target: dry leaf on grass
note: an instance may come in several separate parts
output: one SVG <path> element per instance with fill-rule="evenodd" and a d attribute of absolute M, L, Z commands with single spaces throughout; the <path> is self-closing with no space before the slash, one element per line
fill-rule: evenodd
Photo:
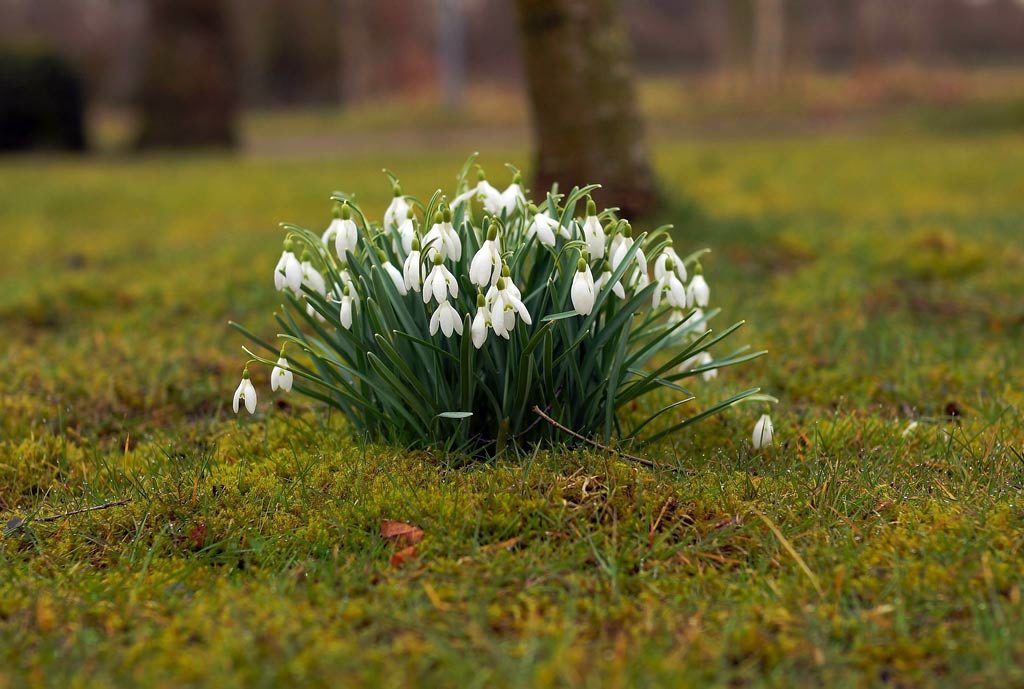
<path fill-rule="evenodd" d="M 409 546 L 394 553 L 390 558 L 389 562 L 392 567 L 400 567 L 412 560 L 416 559 L 417 552 L 415 546 Z"/>
<path fill-rule="evenodd" d="M 405 523 L 397 521 L 384 519 L 381 523 L 381 536 L 386 539 L 400 546 L 411 546 L 421 541 L 424 536 L 423 530 L 418 527 Z"/>

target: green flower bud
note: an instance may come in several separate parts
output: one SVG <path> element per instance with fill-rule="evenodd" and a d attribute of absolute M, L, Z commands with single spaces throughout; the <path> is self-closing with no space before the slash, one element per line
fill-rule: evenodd
<path fill-rule="evenodd" d="M 487 231 L 487 239 L 491 241 L 496 240 L 498 232 L 498 222 L 490 222 Z"/>
<path fill-rule="evenodd" d="M 414 236 L 411 243 L 411 249 L 414 251 L 420 251 L 421 247 L 420 242 L 418 236 Z"/>
<path fill-rule="evenodd" d="M 586 214 L 588 217 L 597 215 L 597 207 L 595 203 L 592 198 L 588 198 L 586 209 Z"/>
<path fill-rule="evenodd" d="M 351 218 L 351 209 L 346 201 L 341 208 L 341 219 L 347 220 Z"/>
<path fill-rule="evenodd" d="M 587 261 L 582 257 L 578 259 L 577 266 L 577 272 L 585 272 L 587 268 Z"/>
<path fill-rule="evenodd" d="M 631 226 L 628 221 L 622 221 L 622 233 L 624 237 L 628 238 L 632 237 L 632 230 Z"/>
<path fill-rule="evenodd" d="M 502 264 L 501 276 L 504 277 L 510 277 L 510 271 L 509 267 L 506 262 Z"/>
<path fill-rule="evenodd" d="M 332 217 L 336 219 L 341 218 L 341 204 L 336 202 L 332 208 Z"/>
<path fill-rule="evenodd" d="M 443 215 L 440 210 L 439 210 L 435 212 L 433 220 L 435 225 L 436 224 L 440 224 L 443 220 Z"/>
<path fill-rule="evenodd" d="M 528 211 L 530 215 L 533 215 L 537 214 L 539 210 L 537 206 L 531 202 L 531 203 L 528 204 Z"/>
<path fill-rule="evenodd" d="M 434 254 L 433 259 L 433 264 L 436 265 L 440 265 L 443 263 L 443 259 L 440 253 L 439 252 Z"/>
<path fill-rule="evenodd" d="M 484 294 L 480 291 L 478 291 L 477 300 L 476 299 L 477 307 L 480 308 L 486 306 L 486 300 Z"/>
<path fill-rule="evenodd" d="M 450 223 L 452 219 L 452 213 L 449 207 L 445 206 L 442 212 L 443 222 Z"/>
<path fill-rule="evenodd" d="M 397 183 L 396 182 L 393 186 L 393 197 L 397 198 L 398 197 L 402 196 L 402 191 L 401 186 Z"/>
<path fill-rule="evenodd" d="M 496 287 L 500 292 L 500 290 L 504 290 L 506 287 L 506 283 L 504 277 L 499 277 L 499 278 L 496 283 Z"/>

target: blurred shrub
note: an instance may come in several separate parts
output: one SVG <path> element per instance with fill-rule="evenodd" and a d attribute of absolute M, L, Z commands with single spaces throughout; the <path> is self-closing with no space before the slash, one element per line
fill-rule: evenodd
<path fill-rule="evenodd" d="M 86 144 L 84 122 L 84 90 L 82 80 L 68 60 L 50 50 L 0 47 L 0 151 L 26 150 L 38 148 L 54 148 L 70 150 L 83 150 Z"/>

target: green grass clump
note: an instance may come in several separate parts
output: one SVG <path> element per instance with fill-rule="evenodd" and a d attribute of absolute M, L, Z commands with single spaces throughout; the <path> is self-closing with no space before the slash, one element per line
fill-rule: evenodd
<path fill-rule="evenodd" d="M 463 686 L 1012 686 L 1024 683 L 1024 605 L 1021 600 L 1024 317 L 1024 209 L 1019 178 L 1024 138 L 986 134 L 961 139 L 917 136 L 659 143 L 657 164 L 664 185 L 688 203 L 672 212 L 679 242 L 712 248 L 715 297 L 726 318 L 749 317 L 744 340 L 768 347 L 771 356 L 694 385 L 711 397 L 762 384 L 783 400 L 774 413 L 777 446 L 755 453 L 748 442 L 756 411 L 736 409 L 649 449 L 654 469 L 581 447 L 475 463 L 350 438 L 341 417 L 288 397 L 265 398 L 277 408 L 240 424 L 229 408 L 238 373 L 228 318 L 254 323 L 276 306 L 278 296 L 253 280 L 277 259 L 279 217 L 318 227 L 324 188 L 381 189 L 358 200 L 378 217 L 389 200 L 376 155 L 311 160 L 160 157 L 128 161 L 12 160 L 0 164 L 0 215 L 8 258 L 0 277 L 0 510 L 7 527 L 0 543 L 0 686 L 95 686 L 454 685 Z M 408 188 L 426 188 L 461 162 L 462 152 L 429 151 L 388 157 Z M 404 521 L 425 531 L 413 554 L 380 535 L 382 519 Z M 126 504 L 46 521 L 49 516 L 123 500 Z M 524 155 L 512 149 L 488 152 L 486 165 Z"/>

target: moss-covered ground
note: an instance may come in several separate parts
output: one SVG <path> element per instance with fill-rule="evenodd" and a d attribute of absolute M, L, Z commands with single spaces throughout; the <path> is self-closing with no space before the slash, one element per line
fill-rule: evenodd
<path fill-rule="evenodd" d="M 475 463 L 361 442 L 346 435 L 344 421 L 300 399 L 270 395 L 264 370 L 253 375 L 262 395 L 258 416 L 236 419 L 229 407 L 243 358 L 230 318 L 273 336 L 271 270 L 280 250 L 279 219 L 320 228 L 328 215 L 327 192 L 347 188 L 379 213 L 389 197 L 380 166 L 399 172 L 407 190 L 425 192 L 450 179 L 468 151 L 431 150 L 327 157 L 188 157 L 6 160 L 0 166 L 0 333 L 0 515 L 8 525 L 0 543 L 0 687 L 208 686 L 212 687 L 313 686 L 606 687 L 629 686 L 1024 686 L 1024 136 L 982 132 L 970 136 L 879 134 L 657 143 L 657 169 L 676 205 L 677 247 L 713 249 L 704 266 L 724 323 L 743 318 L 749 325 L 735 337 L 770 350 L 769 356 L 699 387 L 709 400 L 758 383 L 777 396 L 775 448 L 754 453 L 748 439 L 759 408 L 739 407 L 645 453 L 663 466 L 653 470 L 601 453 L 568 448 Z M 398 547 L 380 536 L 384 518 L 412 523 L 425 531 L 413 557 L 393 558 Z M 489 170 L 525 159 L 525 150 L 484 150 Z M 123 505 L 45 521 L 69 511 L 123 500 Z"/>

